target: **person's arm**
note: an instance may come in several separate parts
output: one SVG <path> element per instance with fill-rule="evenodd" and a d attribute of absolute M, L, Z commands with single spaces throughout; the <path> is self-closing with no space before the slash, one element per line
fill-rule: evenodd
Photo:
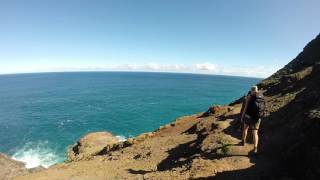
<path fill-rule="evenodd" d="M 243 119 L 247 108 L 249 96 L 247 95 L 245 98 L 245 100 L 244 107 L 242 112 L 240 121 L 243 122 Z"/>

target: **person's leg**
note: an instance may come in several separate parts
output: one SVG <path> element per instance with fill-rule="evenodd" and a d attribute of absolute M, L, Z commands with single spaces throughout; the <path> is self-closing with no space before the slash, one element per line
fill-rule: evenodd
<path fill-rule="evenodd" d="M 253 129 L 254 127 L 253 132 L 253 136 L 254 148 L 254 152 L 257 153 L 258 149 L 258 145 L 259 141 L 258 132 L 260 126 L 261 120 L 262 119 L 257 119 L 259 120 L 255 123 Z"/>
<path fill-rule="evenodd" d="M 237 121 L 238 125 L 237 131 L 240 132 L 242 132 L 243 127 L 243 123 L 240 119 L 240 117 Z"/>
<path fill-rule="evenodd" d="M 249 127 L 246 123 L 243 123 L 243 127 L 242 140 L 242 144 L 245 145 L 247 136 L 247 134 Z"/>
<path fill-rule="evenodd" d="M 254 152 L 257 152 L 258 143 L 259 139 L 258 135 L 258 131 L 259 130 L 255 129 L 253 131 L 253 136 L 254 148 Z"/>

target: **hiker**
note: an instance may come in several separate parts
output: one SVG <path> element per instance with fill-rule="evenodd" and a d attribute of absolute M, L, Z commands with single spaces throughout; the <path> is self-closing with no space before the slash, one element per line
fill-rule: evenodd
<path fill-rule="evenodd" d="M 244 108 L 242 113 L 241 114 L 241 122 L 243 122 L 243 127 L 242 134 L 243 132 L 242 139 L 242 145 L 244 146 L 246 142 L 247 133 L 249 128 L 252 129 L 253 135 L 254 151 L 255 155 L 258 151 L 258 132 L 261 121 L 261 117 L 263 117 L 263 115 L 265 107 L 265 103 L 263 95 L 258 91 L 258 87 L 257 86 L 253 86 L 250 92 L 245 98 Z"/>

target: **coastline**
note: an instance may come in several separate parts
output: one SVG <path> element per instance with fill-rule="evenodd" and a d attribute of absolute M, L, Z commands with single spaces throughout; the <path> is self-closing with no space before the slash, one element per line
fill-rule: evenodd
<path fill-rule="evenodd" d="M 70 149 L 74 156 L 67 162 L 55 165 L 47 169 L 40 171 L 15 177 L 16 180 L 43 180 L 68 180 L 72 178 L 101 180 L 106 179 L 219 179 L 232 179 L 236 177 L 240 179 L 317 179 L 319 175 L 320 145 L 315 139 L 320 139 L 319 133 L 320 123 L 320 85 L 320 65 L 319 61 L 320 55 L 320 34 L 315 39 L 311 41 L 297 57 L 282 69 L 278 71 L 270 77 L 261 81 L 258 86 L 265 96 L 266 104 L 266 115 L 259 130 L 260 134 L 259 156 L 252 155 L 253 145 L 250 141 L 244 145 L 240 144 L 242 135 L 238 130 L 239 126 L 238 120 L 241 107 L 241 100 L 237 100 L 228 105 L 214 107 L 215 111 L 207 116 L 193 115 L 179 118 L 153 132 L 141 134 L 121 143 L 111 143 L 103 146 L 101 150 L 91 146 L 91 142 L 79 141 Z M 87 147 L 85 144 L 89 144 L 90 153 L 82 152 L 81 146 Z M 94 143 L 100 143 L 98 136 L 92 139 Z"/>

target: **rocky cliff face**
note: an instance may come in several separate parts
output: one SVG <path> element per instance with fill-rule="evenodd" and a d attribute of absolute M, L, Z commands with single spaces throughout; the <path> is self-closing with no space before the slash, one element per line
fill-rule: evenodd
<path fill-rule="evenodd" d="M 320 34 L 315 39 L 308 43 L 301 53 L 292 61 L 282 69 L 270 77 L 262 81 L 258 86 L 264 90 L 268 100 L 268 109 L 270 114 L 264 124 L 264 131 L 265 149 L 269 149 L 277 158 L 281 159 L 280 172 L 282 176 L 294 177 L 297 179 L 317 179 L 320 175 L 320 145 L 319 141 L 320 135 L 320 71 Z"/>
<path fill-rule="evenodd" d="M 98 153 L 91 154 L 90 158 L 57 165 L 44 171 L 16 177 L 18 179 L 97 179 L 225 179 L 319 179 L 320 175 L 320 78 L 320 35 L 313 39 L 294 60 L 270 77 L 257 84 L 264 93 L 267 103 L 268 116 L 263 119 L 260 131 L 260 155 L 251 157 L 252 144 L 240 147 L 241 132 L 237 131 L 239 126 L 237 122 L 241 106 L 241 100 L 236 101 L 228 106 L 213 107 L 211 113 L 203 115 L 201 114 L 179 118 L 151 133 L 146 133 L 122 143 L 116 143 L 111 146 L 107 145 Z"/>

